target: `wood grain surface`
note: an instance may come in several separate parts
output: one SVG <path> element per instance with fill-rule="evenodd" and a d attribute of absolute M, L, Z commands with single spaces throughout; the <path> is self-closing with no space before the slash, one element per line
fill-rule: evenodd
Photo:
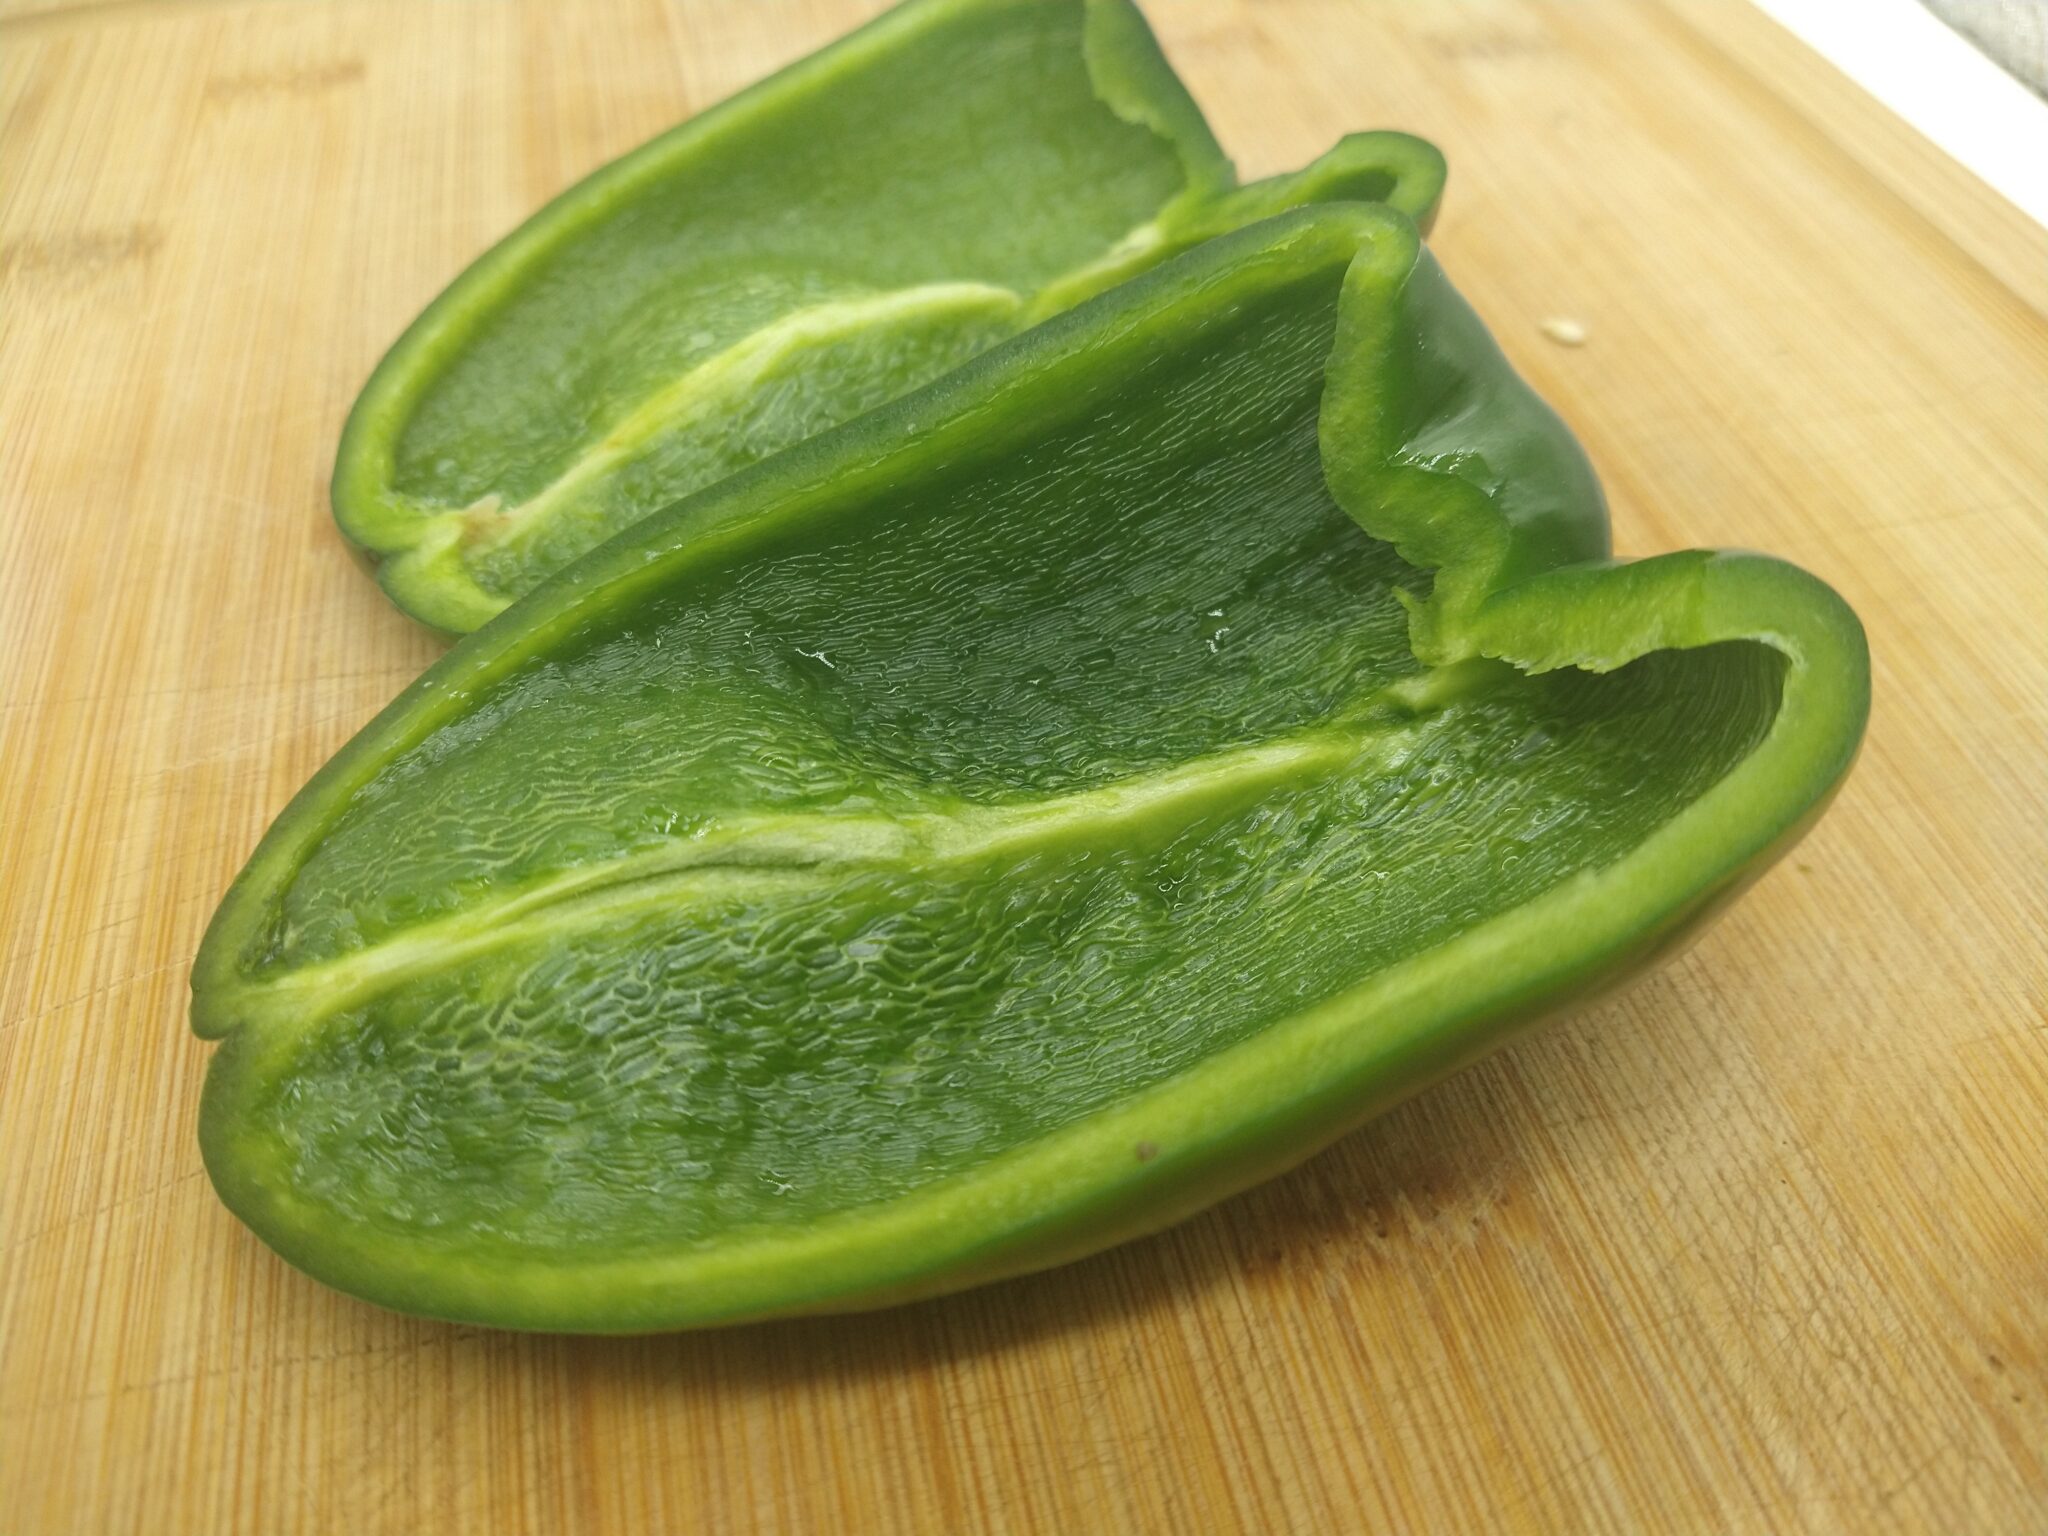
<path fill-rule="evenodd" d="M 1091 1531 L 2043 1532 L 2048 1515 L 2048 240 L 1738 0 L 1152 0 L 1156 28 L 1247 175 L 1294 166 L 1350 127 L 1403 126 L 1437 138 L 1454 167 L 1437 250 L 1519 364 L 1583 435 L 1610 488 L 1625 553 L 1697 544 L 1768 548 L 1837 583 L 1871 629 L 1877 704 L 1862 763 L 1820 828 L 1699 944 L 1660 973 L 1390 1114 L 1292 1175 L 1166 1234 L 1062 1271 L 892 1313 L 632 1342 L 519 1337 L 403 1319 L 332 1293 L 281 1264 L 216 1203 L 198 1162 L 193 1121 L 208 1050 L 186 1033 L 186 972 L 204 921 L 269 819 L 309 774 L 440 650 L 364 581 L 327 520 L 324 488 L 342 415 L 384 345 L 484 245 L 582 172 L 861 20 L 873 0 L 9 3 L 0 34 L 0 1529 L 23 1533 Z"/>

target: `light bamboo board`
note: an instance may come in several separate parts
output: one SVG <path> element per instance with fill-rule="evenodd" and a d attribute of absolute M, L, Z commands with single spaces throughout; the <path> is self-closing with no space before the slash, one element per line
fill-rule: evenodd
<path fill-rule="evenodd" d="M 1057 1273 L 889 1314 L 624 1343 L 516 1337 L 400 1319 L 328 1292 L 271 1257 L 212 1197 L 193 1143 L 205 1048 L 185 1032 L 186 970 L 206 917 L 268 820 L 311 772 L 439 650 L 362 579 L 325 517 L 324 486 L 342 414 L 384 344 L 484 244 L 580 173 L 860 20 L 871 0 L 127 2 L 47 11 L 12 1 L 0 26 L 0 1413 L 0 1530 L 25 1533 L 784 1531 L 2042 1531 L 2048 1517 L 2048 241 L 1738 0 L 1154 0 L 1157 29 L 1248 175 L 1295 165 L 1350 127 L 1402 125 L 1440 140 L 1454 168 L 1437 250 L 1519 363 L 1583 435 L 1612 492 L 1624 552 L 1703 544 L 1769 548 L 1836 582 L 1871 628 L 1877 704 L 1865 757 L 1829 818 L 1696 948 L 1649 980 L 1422 1097 L 1286 1178 L 1162 1236 Z M 1586 327 L 1582 347 L 1545 338 L 1556 316 Z"/>

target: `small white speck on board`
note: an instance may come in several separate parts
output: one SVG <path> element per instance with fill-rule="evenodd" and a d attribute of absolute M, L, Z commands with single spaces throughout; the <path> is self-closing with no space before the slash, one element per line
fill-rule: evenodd
<path fill-rule="evenodd" d="M 1579 321 L 1566 317 L 1551 317 L 1542 321 L 1539 328 L 1544 336 L 1558 345 L 1576 348 L 1584 345 L 1588 338 L 1587 328 Z"/>

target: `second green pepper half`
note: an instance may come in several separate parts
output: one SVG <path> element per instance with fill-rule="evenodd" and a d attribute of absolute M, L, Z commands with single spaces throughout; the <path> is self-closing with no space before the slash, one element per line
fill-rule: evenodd
<path fill-rule="evenodd" d="M 1444 164 L 1432 146 L 1399 133 L 1354 134 L 1302 172 L 1236 188 L 1231 168 L 1129 0 L 914 0 L 605 168 L 559 198 L 471 267 L 407 331 L 364 388 L 340 445 L 332 496 L 341 529 L 376 560 L 379 580 L 399 606 L 443 630 L 469 631 L 572 559 L 675 499 L 926 382 L 1006 337 L 1209 236 L 1299 204 L 1338 199 L 1381 199 L 1426 222 L 1443 188 Z"/>

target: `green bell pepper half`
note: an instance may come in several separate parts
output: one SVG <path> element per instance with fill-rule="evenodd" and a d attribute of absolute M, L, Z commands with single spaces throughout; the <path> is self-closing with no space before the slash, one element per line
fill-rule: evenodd
<path fill-rule="evenodd" d="M 194 972 L 196 1030 L 222 1040 L 203 1095 L 202 1150 L 224 1201 L 287 1259 L 335 1286 L 406 1311 L 521 1328 L 636 1332 L 891 1303 L 1059 1263 L 1166 1224 L 1293 1163 L 1551 1011 L 1665 952 L 1803 831 L 1851 765 L 1868 709 L 1868 655 L 1854 614 L 1819 580 L 1767 557 L 1699 551 L 1614 563 L 1599 486 L 1576 441 L 1519 379 L 1398 211 L 1327 204 L 1221 236 L 1010 341 L 925 388 L 687 498 L 572 566 L 455 648 L 337 755 L 281 814 L 215 917 Z"/>
<path fill-rule="evenodd" d="M 1238 188 L 1230 166 L 1130 0 L 915 0 L 604 168 L 553 202 L 467 270 L 406 332 L 372 376 L 348 420 L 332 481 L 335 517 L 399 607 L 443 631 L 468 632 L 578 555 L 682 496 L 926 382 L 1006 337 L 1207 237 L 1306 202 L 1380 199 L 1426 221 L 1443 190 L 1444 162 L 1429 144 L 1394 132 L 1353 135 L 1301 172 Z"/>

